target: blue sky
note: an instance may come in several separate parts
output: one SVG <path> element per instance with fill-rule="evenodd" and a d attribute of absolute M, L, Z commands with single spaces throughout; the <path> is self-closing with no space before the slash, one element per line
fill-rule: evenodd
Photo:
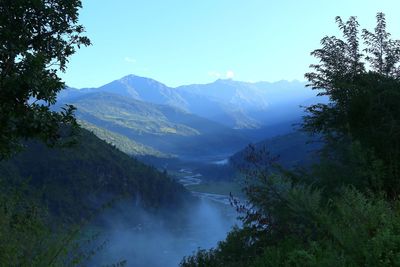
<path fill-rule="evenodd" d="M 395 39 L 400 39 L 400 0 L 305 0 L 301 1 L 295 0 L 175 0 L 83 0 L 80 19 L 93 43 L 90 47 L 80 49 L 70 60 L 67 71 L 62 77 L 68 85 L 79 88 L 86 87 L 96 87 L 129 74 L 133 74 L 153 78 L 170 86 L 176 86 L 186 84 L 211 82 L 219 78 L 232 78 L 236 80 L 251 81 L 304 80 L 303 76 L 314 59 L 308 54 L 314 49 L 319 48 L 319 40 L 326 35 L 339 35 L 334 19 L 337 14 L 345 18 L 351 15 L 357 16 L 362 28 L 373 29 L 377 11 L 386 13 L 388 28 Z"/>

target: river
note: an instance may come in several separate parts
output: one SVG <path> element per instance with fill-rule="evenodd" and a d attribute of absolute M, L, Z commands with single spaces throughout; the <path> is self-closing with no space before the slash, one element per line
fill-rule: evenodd
<path fill-rule="evenodd" d="M 209 249 L 216 246 L 219 242 L 225 239 L 226 235 L 237 222 L 235 209 L 230 205 L 230 199 L 228 195 L 224 195 L 192 191 L 192 194 L 200 199 L 184 216 L 190 219 L 182 225 L 178 225 L 174 228 L 167 227 L 156 218 L 144 211 L 140 211 L 125 207 L 115 214 L 122 213 L 121 218 L 113 216 L 108 217 L 110 228 L 104 235 L 107 239 L 107 246 L 95 256 L 90 266 L 103 266 L 107 264 L 111 265 L 121 260 L 126 260 L 129 267 L 174 267 L 178 266 L 183 257 L 190 255 L 199 249 Z M 189 189 L 192 185 L 198 185 L 202 183 L 202 174 L 194 173 L 189 169 L 181 169 L 178 181 L 183 185 Z M 127 223 L 126 217 L 130 216 L 135 217 L 142 217 L 142 223 L 134 225 Z"/>
<path fill-rule="evenodd" d="M 191 191 L 193 195 L 200 198 L 200 199 L 214 201 L 225 205 L 230 206 L 230 197 L 229 195 L 225 195 L 210 193 L 199 192 L 195 191 Z M 197 173 L 198 174 L 193 174 L 191 170 L 187 169 L 181 169 L 180 171 L 181 173 L 185 173 L 186 175 L 180 178 L 179 182 L 186 187 L 193 185 L 198 185 L 202 183 L 202 178 L 201 180 L 202 175 Z"/>

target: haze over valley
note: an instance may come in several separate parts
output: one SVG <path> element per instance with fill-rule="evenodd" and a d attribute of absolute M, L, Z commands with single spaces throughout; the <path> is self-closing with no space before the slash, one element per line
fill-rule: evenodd
<path fill-rule="evenodd" d="M 214 156 L 228 156 L 241 149 L 249 143 L 260 141 L 264 136 L 272 137 L 278 135 L 293 132 L 295 123 L 300 121 L 305 111 L 301 106 L 317 102 L 316 92 L 305 87 L 305 83 L 296 81 L 246 83 L 228 79 L 216 81 L 210 84 L 181 86 L 176 88 L 171 88 L 151 79 L 130 75 L 97 88 L 78 89 L 68 88 L 60 93 L 58 97 L 58 104 L 72 104 L 77 107 L 77 116 L 87 128 L 96 127 L 115 135 L 128 139 L 142 148 L 142 152 L 132 150 L 131 155 L 141 156 L 158 154 L 163 157 L 177 157 L 181 159 L 199 159 Z M 147 148 L 148 152 L 143 153 Z"/>
<path fill-rule="evenodd" d="M 109 241 L 103 252 L 93 258 L 93 267 L 100 262 L 115 262 L 123 258 L 135 266 L 176 266 L 184 256 L 192 254 L 199 247 L 206 249 L 216 246 L 235 224 L 242 224 L 237 219 L 235 208 L 231 206 L 230 193 L 236 198 L 244 198 L 241 189 L 242 183 L 238 174 L 240 163 L 246 157 L 242 154 L 248 144 L 253 143 L 262 150 L 266 141 L 275 155 L 281 155 L 281 163 L 287 166 L 295 166 L 304 163 L 305 158 L 311 159 L 315 146 L 305 144 L 310 140 L 307 135 L 297 133 L 298 124 L 304 114 L 304 105 L 319 101 L 315 91 L 305 87 L 305 82 L 291 81 L 247 83 L 228 79 L 221 79 L 209 84 L 188 85 L 171 88 L 153 79 L 130 75 L 97 88 L 67 88 L 58 95 L 57 107 L 72 104 L 77 108 L 76 116 L 81 126 L 128 155 L 148 164 L 155 166 L 158 170 L 166 172 L 174 181 L 183 185 L 197 201 L 185 201 L 185 207 L 189 212 L 153 215 L 140 206 L 131 206 L 126 202 L 103 214 L 100 225 L 106 225 L 106 230 L 102 237 Z M 152 260 L 151 252 L 160 246 L 162 257 Z M 295 146 L 298 150 L 297 154 L 291 153 Z M 180 222 L 171 224 L 171 220 Z"/>
<path fill-rule="evenodd" d="M 235 1 L 222 0 L 178 1 L 19 0 L 0 2 L 0 266 L 43 267 L 84 266 L 149 267 L 241 267 L 400 266 L 400 53 L 398 0 L 374 1 Z"/>

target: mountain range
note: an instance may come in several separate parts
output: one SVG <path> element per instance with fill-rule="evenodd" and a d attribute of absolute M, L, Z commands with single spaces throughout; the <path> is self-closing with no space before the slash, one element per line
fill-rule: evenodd
<path fill-rule="evenodd" d="M 154 104 L 140 101 L 115 94 L 100 92 L 87 94 L 70 99 L 68 103 L 72 104 L 78 109 L 76 115 L 80 120 L 95 126 L 102 129 L 107 130 L 108 134 L 103 136 L 105 140 L 111 133 L 119 136 L 123 136 L 136 143 L 164 154 L 179 155 L 182 157 L 194 157 L 200 155 L 206 155 L 215 150 L 219 153 L 230 153 L 232 149 L 236 150 L 242 147 L 249 141 L 238 132 L 233 131 L 227 127 L 210 120 L 192 114 L 172 106 Z M 81 124 L 85 128 L 85 123 Z"/>
<path fill-rule="evenodd" d="M 218 80 L 212 83 L 188 85 L 173 88 L 152 79 L 131 75 L 124 77 L 97 88 L 85 88 L 81 89 L 69 88 L 62 90 L 58 96 L 58 104 L 72 104 L 77 107 L 77 117 L 83 122 L 83 126 L 97 131 L 98 136 L 116 145 L 120 144 L 121 148 L 130 140 L 131 154 L 136 155 L 142 154 L 165 157 L 175 156 L 184 157 L 198 157 L 215 153 L 228 154 L 235 152 L 254 140 L 256 134 L 260 140 L 268 136 L 274 136 L 277 129 L 285 129 L 283 133 L 291 132 L 291 123 L 300 119 L 303 115 L 303 110 L 300 105 L 317 102 L 316 93 L 305 86 L 303 82 L 296 81 L 262 82 L 252 83 L 229 80 Z M 107 131 L 107 133 L 101 137 L 101 131 Z M 114 142 L 108 137 L 113 135 Z"/>

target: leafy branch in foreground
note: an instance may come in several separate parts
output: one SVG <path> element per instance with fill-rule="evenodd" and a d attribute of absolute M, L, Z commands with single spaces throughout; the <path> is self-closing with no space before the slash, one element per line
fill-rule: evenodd
<path fill-rule="evenodd" d="M 78 24 L 78 11 L 81 6 L 81 0 L 61 1 L 54 0 L 38 1 L 25 0 L 19 1 L 7 0 L 0 2 L 0 67 L 0 157 L 6 157 L 15 152 L 16 148 L 21 147 L 20 139 L 38 138 L 53 145 L 59 138 L 59 131 L 60 125 L 76 125 L 72 106 L 67 106 L 60 112 L 53 111 L 50 107 L 55 104 L 58 92 L 66 86 L 57 75 L 59 71 L 65 71 L 68 59 L 79 47 L 90 45 L 90 40 L 82 35 L 84 31 L 83 26 Z"/>

